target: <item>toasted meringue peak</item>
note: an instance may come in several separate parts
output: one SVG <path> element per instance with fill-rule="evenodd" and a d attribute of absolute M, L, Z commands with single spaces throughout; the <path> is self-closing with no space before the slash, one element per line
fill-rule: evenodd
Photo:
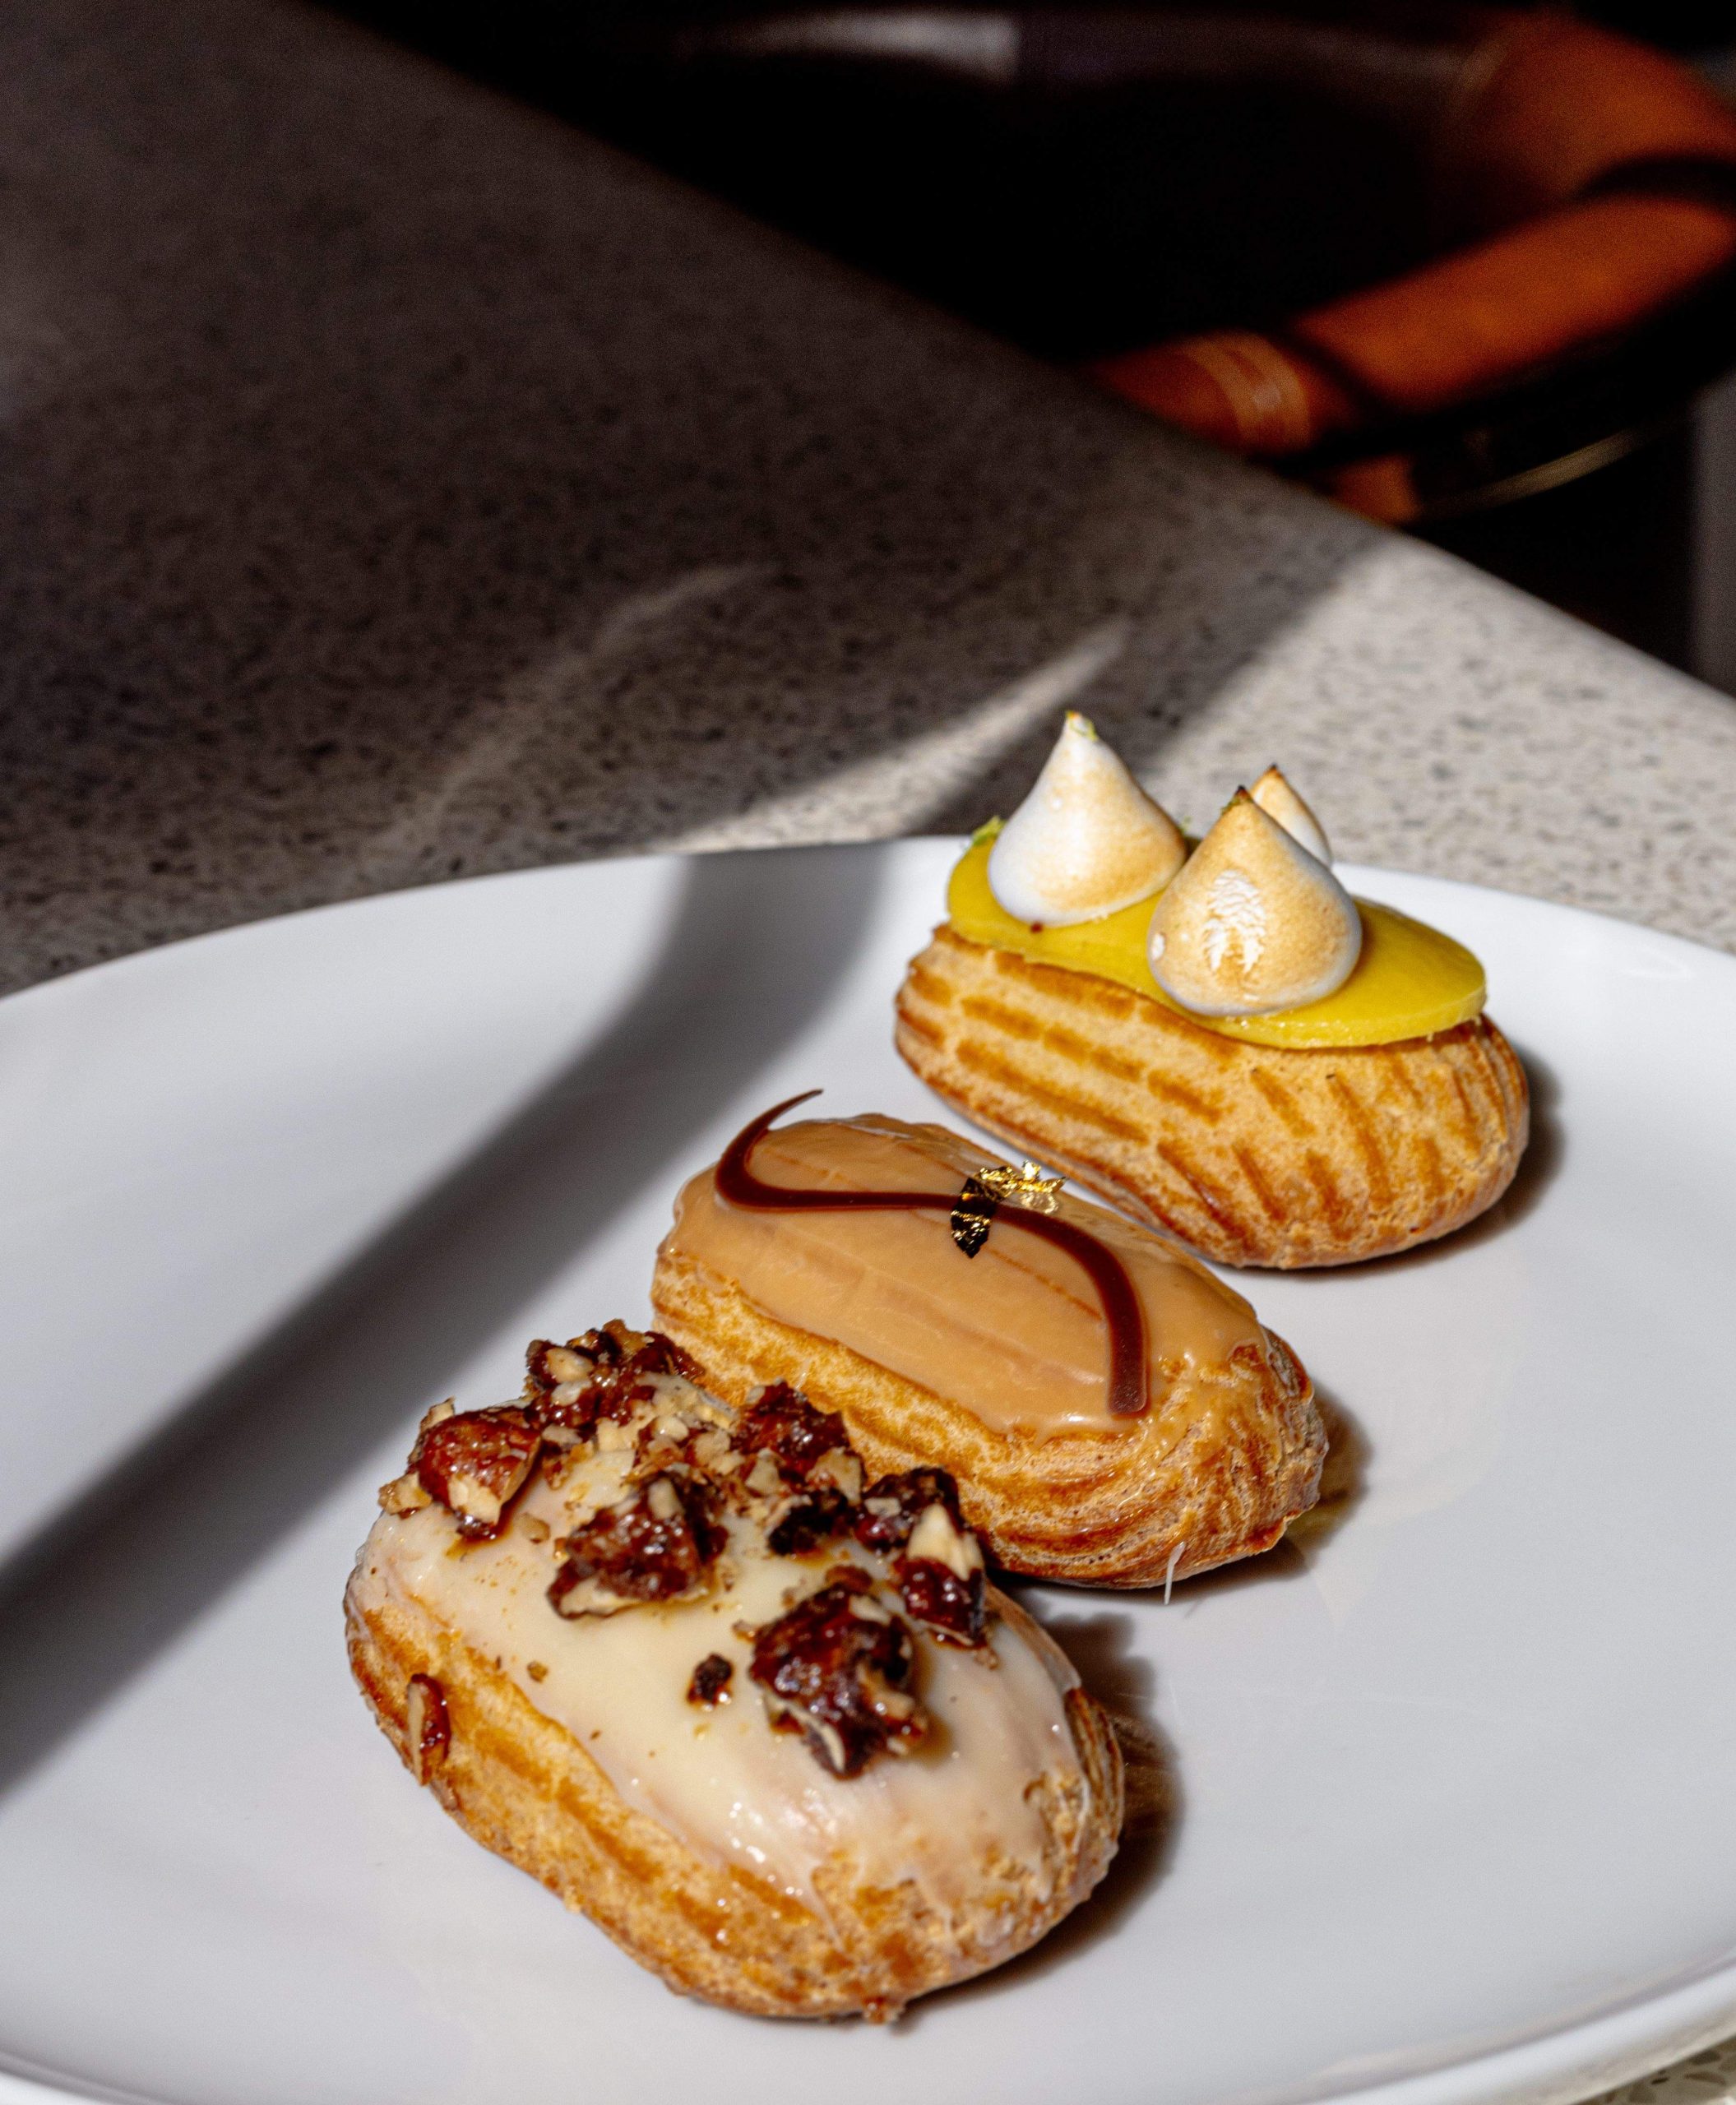
<path fill-rule="evenodd" d="M 1348 978 L 1360 953 L 1363 926 L 1355 904 L 1329 871 L 1242 789 L 1220 816 L 1154 909 L 1148 946 L 1149 965 L 1160 987 L 1183 1006 L 1205 1015 L 1247 1017 L 1299 1008 L 1332 993 Z"/>
<path fill-rule="evenodd" d="M 1069 710 L 1058 741 L 1034 786 L 996 839 L 988 864 L 988 882 L 995 899 L 1007 913 L 1025 923 L 1061 927 L 1092 920 L 1119 910 L 1157 891 L 1182 865 L 1187 850 L 1175 822 L 1146 793 L 1086 717 Z"/>
<path fill-rule="evenodd" d="M 1250 793 L 1254 802 L 1323 864 L 1330 866 L 1334 859 L 1328 839 L 1317 817 L 1276 766 L 1271 766 L 1261 775 Z"/>

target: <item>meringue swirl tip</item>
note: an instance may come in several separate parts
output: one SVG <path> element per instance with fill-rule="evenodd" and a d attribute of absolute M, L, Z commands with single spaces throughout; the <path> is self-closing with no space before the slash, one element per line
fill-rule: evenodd
<path fill-rule="evenodd" d="M 1301 1007 L 1332 994 L 1350 976 L 1361 951 L 1363 928 L 1357 905 L 1326 865 L 1245 789 L 1240 789 L 1156 904 L 1148 939 L 1149 966 L 1159 988 L 1184 1007 L 1207 1017 L 1253 1017 Z"/>
<path fill-rule="evenodd" d="M 1275 765 L 1267 766 L 1248 793 L 1252 800 L 1317 860 L 1330 867 L 1334 859 L 1328 837 L 1315 813 Z"/>
<path fill-rule="evenodd" d="M 1030 793 L 994 838 L 988 863 L 988 884 L 997 902 L 1012 917 L 1035 926 L 1067 926 L 1103 918 L 1159 892 L 1183 865 L 1187 848 L 1179 827 L 1146 792 L 1087 717 L 1069 710 L 1055 745 Z"/>

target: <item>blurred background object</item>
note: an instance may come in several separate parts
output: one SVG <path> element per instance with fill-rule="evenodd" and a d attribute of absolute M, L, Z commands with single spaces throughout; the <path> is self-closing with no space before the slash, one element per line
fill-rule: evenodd
<path fill-rule="evenodd" d="M 735 203 L 1044 356 L 1072 363 L 1142 407 L 1386 520 L 1406 525 L 1674 662 L 1718 674 L 1736 652 L 1708 641 L 1708 594 L 1694 592 L 1694 544 L 1707 493 L 1689 419 L 1695 399 L 1736 361 L 1736 116 L 1708 82 L 1736 29 L 1707 7 L 1538 10 L 1318 0 L 1317 4 L 970 8 L 878 5 L 779 10 L 683 0 L 576 9 L 522 0 L 424 13 L 396 0 L 359 0 L 346 11 L 576 120 Z M 1691 54 L 1700 67 L 1621 34 L 1636 30 Z"/>

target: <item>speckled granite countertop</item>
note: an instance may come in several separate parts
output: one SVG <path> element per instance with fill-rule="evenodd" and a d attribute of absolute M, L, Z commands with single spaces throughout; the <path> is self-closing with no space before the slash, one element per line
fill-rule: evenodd
<path fill-rule="evenodd" d="M 1187 446 L 1117 407 L 592 144 L 307 11 L 256 0 L 23 0 L 0 17 L 0 984 L 9 987 L 174 936 L 302 904 L 467 872 L 640 847 L 855 838 L 965 823 L 1013 798 L 1045 748 L 1060 702 L 1082 701 L 1178 812 L 1206 815 L 1236 779 L 1281 756 L 1349 854 L 1577 901 L 1736 947 L 1736 706 L 1456 566 Z"/>

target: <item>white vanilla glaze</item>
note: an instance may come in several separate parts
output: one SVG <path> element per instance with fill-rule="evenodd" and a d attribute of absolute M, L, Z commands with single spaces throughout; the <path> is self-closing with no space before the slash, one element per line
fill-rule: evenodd
<path fill-rule="evenodd" d="M 823 1767 L 798 1735 L 771 1728 L 758 1686 L 748 1677 L 752 1644 L 735 1627 L 768 1623 L 845 1557 L 873 1566 L 849 1541 L 832 1542 L 807 1559 L 775 1558 L 750 1548 L 749 1523 L 734 1518 L 716 1591 L 696 1602 L 637 1605 L 606 1617 L 562 1617 L 545 1597 L 559 1562 L 555 1543 L 571 1521 L 559 1493 L 536 1478 L 498 1540 L 465 1547 L 443 1506 L 379 1517 L 359 1555 L 350 1591 L 359 1609 L 413 1603 L 499 1667 L 541 1714 L 571 1734 L 623 1797 L 707 1860 L 765 1878 L 808 1907 L 822 1908 L 813 1876 L 827 1862 L 843 1860 L 863 1879 L 894 1884 L 914 1879 L 928 1900 L 943 1908 L 980 1892 L 991 1863 L 1049 1892 L 1043 1816 L 1032 1788 L 1042 1777 L 1081 1775 L 1062 1697 L 1077 1679 L 1058 1649 L 1025 1619 L 991 1621 L 994 1661 L 916 1635 L 916 1692 L 932 1716 L 926 1739 L 908 1756 L 877 1755 L 858 1777 L 841 1779 Z M 730 1700 L 707 1709 L 686 1700 L 692 1669 L 711 1652 L 734 1662 Z M 550 1539 L 534 1543 L 522 1524 L 527 1515 L 549 1522 Z"/>
<path fill-rule="evenodd" d="M 1187 1009 L 1211 1016 L 1252 1016 L 1300 1007 L 1331 994 L 1348 978 L 1360 953 L 1363 926 L 1355 904 L 1330 871 L 1243 789 L 1225 809 L 1154 909 L 1148 941 L 1150 969 L 1160 988 Z"/>
<path fill-rule="evenodd" d="M 1109 1417 L 1107 1408 L 1108 1334 L 1095 1291 L 1075 1260 L 1000 1216 L 976 1257 L 966 1260 L 952 1241 L 947 1211 L 757 1211 L 732 1207 L 719 1198 L 710 1169 L 682 1189 L 664 1250 L 691 1256 L 729 1280 L 773 1321 L 829 1338 L 956 1403 L 995 1430 L 1038 1437 L 1091 1430 L 1110 1438 L 1135 1433 L 1141 1421 Z M 1058 1210 L 1109 1247 L 1124 1265 L 1145 1312 L 1150 1396 L 1160 1407 L 1179 1372 L 1217 1372 L 1240 1344 L 1266 1350 L 1266 1336 L 1248 1302 L 1169 1240 L 1104 1208 L 1064 1194 Z M 998 1159 L 942 1128 L 869 1115 L 851 1120 L 799 1122 L 768 1131 L 752 1152 L 754 1174 L 780 1187 L 959 1192 L 964 1179 Z"/>
<path fill-rule="evenodd" d="M 1186 842 L 1173 820 L 1146 793 L 1086 717 L 1069 710 L 1059 738 L 1034 786 L 995 840 L 988 863 L 988 882 L 995 898 L 1008 913 L 1027 923 L 1060 927 L 1100 918 L 1156 892 L 1183 863 Z"/>
<path fill-rule="evenodd" d="M 1257 779 L 1250 793 L 1254 802 L 1322 863 L 1330 866 L 1334 859 L 1328 839 L 1315 813 L 1275 766 L 1271 766 Z"/>

